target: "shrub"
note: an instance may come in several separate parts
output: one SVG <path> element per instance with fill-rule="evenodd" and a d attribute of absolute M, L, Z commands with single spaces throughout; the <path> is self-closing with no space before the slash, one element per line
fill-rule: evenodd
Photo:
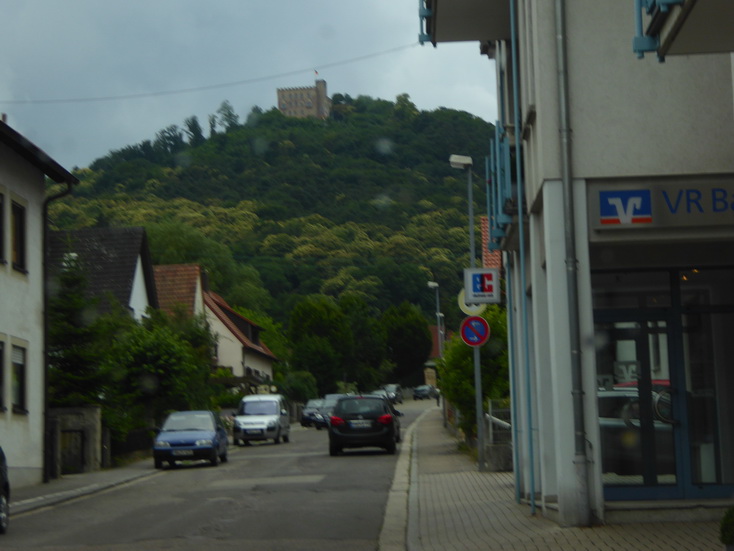
<path fill-rule="evenodd" d="M 720 539 L 723 544 L 728 545 L 734 545 L 734 507 L 730 507 L 725 513 L 720 522 Z"/>

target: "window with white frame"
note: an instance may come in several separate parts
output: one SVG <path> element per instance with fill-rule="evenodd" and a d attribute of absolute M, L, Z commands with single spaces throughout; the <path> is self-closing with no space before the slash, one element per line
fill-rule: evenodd
<path fill-rule="evenodd" d="M 14 413 L 27 413 L 26 402 L 26 349 L 22 347 L 13 345 L 12 350 L 12 405 Z"/>

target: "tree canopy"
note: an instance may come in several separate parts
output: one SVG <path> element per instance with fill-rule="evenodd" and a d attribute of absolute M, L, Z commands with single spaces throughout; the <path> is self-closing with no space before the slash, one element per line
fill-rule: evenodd
<path fill-rule="evenodd" d="M 424 283 L 429 280 L 439 281 L 448 322 L 457 323 L 461 315 L 452 305 L 461 285 L 461 269 L 466 266 L 467 212 L 463 174 L 449 168 L 448 157 L 453 151 L 481 158 L 494 131 L 493 126 L 468 113 L 445 108 L 420 112 L 405 93 L 394 101 L 334 93 L 334 110 L 329 120 L 287 118 L 274 108 L 266 112 L 255 106 L 242 118 L 227 99 L 209 117 L 209 134 L 206 138 L 196 116 L 158 131 L 153 138 L 112 152 L 75 173 L 81 180 L 72 197 L 52 203 L 52 220 L 58 229 L 113 225 L 143 225 L 148 231 L 155 263 L 198 262 L 206 268 L 213 288 L 232 305 L 265 312 L 284 323 L 300 298 L 319 292 L 338 300 L 344 294 L 357 294 L 382 313 L 391 305 L 406 301 L 419 306 L 429 318 L 434 302 Z M 480 211 L 482 188 L 477 177 L 476 210 Z"/>

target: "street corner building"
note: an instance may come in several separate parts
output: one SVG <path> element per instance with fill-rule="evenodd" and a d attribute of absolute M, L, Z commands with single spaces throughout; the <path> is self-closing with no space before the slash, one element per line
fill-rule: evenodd
<path fill-rule="evenodd" d="M 78 180 L 5 122 L 3 117 L 0 127 L 0 287 L 2 294 L 0 313 L 0 443 L 7 457 L 10 485 L 15 488 L 40 483 L 44 478 L 46 404 L 44 299 L 46 226 L 46 207 L 51 201 L 69 193 Z M 63 185 L 60 192 L 46 196 L 46 178 Z"/>
<path fill-rule="evenodd" d="M 515 475 L 518 499 L 565 526 L 653 519 L 718 520 L 724 507 L 734 503 L 734 338 L 734 56 L 734 3 L 726 0 L 650 0 L 633 2 L 572 0 L 423 0 L 420 6 L 421 42 L 440 48 L 443 42 L 476 41 L 496 77 L 498 108 L 495 135 L 488 138 L 486 178 L 490 183 L 489 248 L 504 253 L 511 354 Z"/>

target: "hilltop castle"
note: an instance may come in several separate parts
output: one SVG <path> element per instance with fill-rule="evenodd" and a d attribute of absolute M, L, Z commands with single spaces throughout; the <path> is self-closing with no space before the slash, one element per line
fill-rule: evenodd
<path fill-rule="evenodd" d="M 310 117 L 325 119 L 329 117 L 331 106 L 331 101 L 327 94 L 326 80 L 316 80 L 314 87 L 305 87 L 277 89 L 277 93 L 278 109 L 285 115 L 289 117 L 305 118 Z"/>

